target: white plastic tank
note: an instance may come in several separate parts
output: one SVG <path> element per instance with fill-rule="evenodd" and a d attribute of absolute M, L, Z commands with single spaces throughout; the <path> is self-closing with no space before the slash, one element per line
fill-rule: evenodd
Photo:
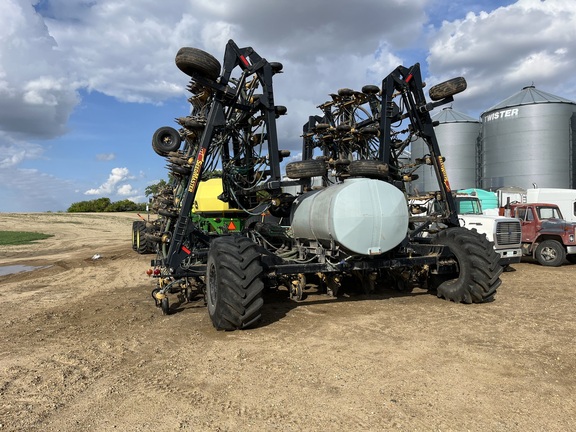
<path fill-rule="evenodd" d="M 314 240 L 328 247 L 334 242 L 351 253 L 366 255 L 377 255 L 388 251 L 399 245 L 406 236 L 408 227 L 408 210 L 405 196 L 399 189 L 383 181 L 364 178 L 354 178 L 318 191 L 312 191 L 297 198 L 294 202 L 291 225 L 295 239 Z"/>

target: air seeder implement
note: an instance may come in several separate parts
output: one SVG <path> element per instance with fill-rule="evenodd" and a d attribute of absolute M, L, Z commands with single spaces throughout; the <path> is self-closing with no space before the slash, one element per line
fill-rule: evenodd
<path fill-rule="evenodd" d="M 425 98 L 419 63 L 409 67 L 399 66 L 381 81 L 381 85 L 366 85 L 360 91 L 341 89 L 319 106 L 319 112 L 307 117 L 302 132 L 302 160 L 286 163 L 284 177 L 280 163 L 291 153 L 279 147 L 276 121 L 288 111 L 274 101 L 273 80 L 282 70 L 281 63 L 269 62 L 250 47 L 240 48 L 232 39 L 227 43 L 222 64 L 209 53 L 193 48 L 181 48 L 176 56 L 176 66 L 189 77 L 191 114 L 177 119 L 179 130 L 164 126 L 153 136 L 153 149 L 168 161 L 173 184 L 154 199 L 160 218 L 151 235 L 157 252 L 150 271 L 158 283 L 151 296 L 166 315 L 170 311 L 169 294 L 182 293 L 189 299 L 204 297 L 213 326 L 224 331 L 254 327 L 261 320 L 265 290 L 286 287 L 291 299 L 302 300 L 310 281 L 323 287 L 327 295 L 337 296 L 342 284 L 354 279 L 368 293 L 381 286 L 409 291 L 418 286 L 436 293 L 438 297 L 456 302 L 477 303 L 492 301 L 500 282 L 499 256 L 485 236 L 459 226 L 453 198 L 429 111 L 454 100 L 452 96 L 466 89 L 465 78 L 456 78 L 430 88 L 430 102 Z M 218 199 L 241 215 L 242 230 L 210 230 L 193 218 L 200 184 L 220 170 L 221 192 Z M 438 179 L 438 190 L 426 193 L 440 204 L 441 211 L 425 217 L 410 203 L 409 185 L 422 164 L 432 165 Z M 424 139 L 430 154 L 413 164 L 403 156 L 406 149 L 415 138 Z"/>

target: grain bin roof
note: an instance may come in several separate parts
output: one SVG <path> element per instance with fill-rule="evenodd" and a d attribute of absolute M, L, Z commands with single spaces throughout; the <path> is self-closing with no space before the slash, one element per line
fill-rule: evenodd
<path fill-rule="evenodd" d="M 433 116 L 432 119 L 434 121 L 438 121 L 441 123 L 468 123 L 472 122 L 475 123 L 479 123 L 479 121 L 467 115 L 454 110 L 450 107 L 446 107 L 441 111 Z"/>
<path fill-rule="evenodd" d="M 575 102 L 537 89 L 533 86 L 525 87 L 519 92 L 511 96 L 494 106 L 486 110 L 483 114 L 492 111 L 520 105 L 524 105 L 546 103 L 561 103 L 576 104 Z"/>

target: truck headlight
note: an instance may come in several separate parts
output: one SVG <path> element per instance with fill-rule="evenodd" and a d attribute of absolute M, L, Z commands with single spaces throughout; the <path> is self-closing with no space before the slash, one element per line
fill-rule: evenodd
<path fill-rule="evenodd" d="M 573 234 L 569 235 L 569 240 L 572 244 L 574 242 L 574 238 L 575 238 Z"/>

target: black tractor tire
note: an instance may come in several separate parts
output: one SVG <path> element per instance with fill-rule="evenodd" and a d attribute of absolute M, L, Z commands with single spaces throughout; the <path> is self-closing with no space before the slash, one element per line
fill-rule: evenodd
<path fill-rule="evenodd" d="M 493 248 L 493 244 L 483 235 L 474 230 L 458 227 L 442 230 L 437 236 L 434 242 L 448 247 L 451 254 L 457 262 L 458 272 L 450 275 L 441 275 L 436 279 L 440 281 L 436 287 L 437 297 L 460 303 L 481 303 L 493 301 L 497 290 L 501 283 L 500 276 L 503 270 L 499 263 L 500 258 Z"/>
<path fill-rule="evenodd" d="M 146 234 L 147 233 L 146 226 L 147 225 L 145 221 L 135 221 L 133 224 L 133 243 L 132 248 L 139 254 L 145 254 L 150 253 L 154 251 L 154 249 L 148 240 Z"/>
<path fill-rule="evenodd" d="M 246 237 L 238 236 L 223 236 L 217 238 L 211 243 L 207 262 L 206 285 L 206 299 L 209 316 L 215 328 L 219 330 L 229 330 L 246 329 L 254 327 L 260 322 L 263 303 L 263 294 L 264 284 L 262 280 L 263 268 L 261 262 L 261 256 L 258 250 L 258 246 Z"/>
<path fill-rule="evenodd" d="M 546 266 L 556 267 L 561 266 L 564 261 L 566 257 L 566 252 L 562 244 L 555 240 L 545 240 L 538 245 L 534 253 L 534 256 L 541 265 Z"/>
<path fill-rule="evenodd" d="M 175 63 L 180 70 L 189 76 L 193 77 L 197 75 L 213 80 L 216 80 L 220 74 L 221 66 L 220 62 L 210 54 L 197 48 L 187 47 L 182 47 L 177 53 L 175 59 Z"/>
<path fill-rule="evenodd" d="M 157 129 L 153 136 L 152 142 L 152 146 L 155 152 L 159 155 L 165 157 L 171 152 L 177 151 L 181 145 L 182 139 L 178 131 L 171 127 L 166 126 L 161 128 Z"/>
<path fill-rule="evenodd" d="M 342 88 L 338 90 L 338 95 L 341 96 L 346 97 L 350 97 L 354 95 L 354 91 L 352 89 L 346 88 Z"/>
<path fill-rule="evenodd" d="M 371 95 L 377 94 L 380 92 L 380 88 L 378 86 L 374 85 L 366 85 L 362 87 L 362 91 L 364 94 Z"/>
<path fill-rule="evenodd" d="M 138 225 L 144 222 L 142 221 L 134 221 L 132 225 L 132 248 L 135 252 L 137 249 L 137 237 L 139 230 Z"/>
<path fill-rule="evenodd" d="M 434 86 L 429 90 L 429 95 L 431 100 L 436 101 L 441 100 L 447 97 L 452 96 L 463 91 L 467 88 L 467 83 L 464 77 L 457 77 L 444 82 Z"/>
<path fill-rule="evenodd" d="M 349 174 L 354 177 L 365 177 L 375 179 L 389 179 L 389 168 L 387 164 L 377 160 L 356 160 L 350 162 L 349 169 Z"/>
<path fill-rule="evenodd" d="M 286 165 L 286 173 L 287 177 L 292 179 L 307 178 L 315 177 L 320 176 L 325 176 L 327 173 L 327 168 L 325 162 L 321 160 L 305 160 L 303 161 L 291 162 Z"/>

